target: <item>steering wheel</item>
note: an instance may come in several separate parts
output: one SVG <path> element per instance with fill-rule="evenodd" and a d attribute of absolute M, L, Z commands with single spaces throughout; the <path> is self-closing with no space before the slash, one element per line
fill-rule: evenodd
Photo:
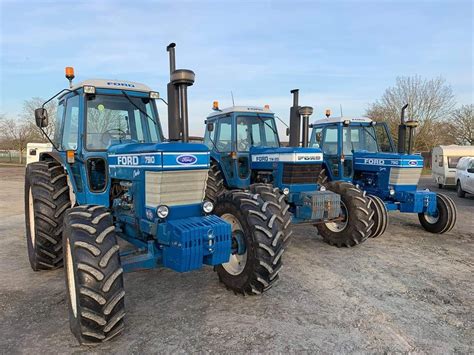
<path fill-rule="evenodd" d="M 245 140 L 243 139 L 238 142 L 238 150 L 241 151 L 247 151 L 250 144 L 249 144 L 248 140 Z"/>
<path fill-rule="evenodd" d="M 107 146 L 112 138 L 112 136 L 111 132 L 113 131 L 117 131 L 119 136 L 119 138 L 120 140 L 126 137 L 128 135 L 122 129 L 118 128 L 113 128 L 105 131 L 101 134 L 101 141 L 104 146 Z M 107 138 L 107 141 L 104 139 Z"/>

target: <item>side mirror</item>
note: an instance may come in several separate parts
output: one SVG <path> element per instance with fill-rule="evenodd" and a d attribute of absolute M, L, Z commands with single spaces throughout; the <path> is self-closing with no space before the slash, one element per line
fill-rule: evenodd
<path fill-rule="evenodd" d="M 207 123 L 207 131 L 212 132 L 214 129 L 214 123 L 210 122 L 211 123 Z"/>
<path fill-rule="evenodd" d="M 468 168 L 467 171 L 469 173 L 474 173 L 474 168 Z"/>
<path fill-rule="evenodd" d="M 286 128 L 286 136 L 289 136 L 290 134 L 290 128 L 288 128 L 290 127 Z"/>
<path fill-rule="evenodd" d="M 316 133 L 316 139 L 319 144 L 321 141 L 322 135 L 321 137 L 321 132 L 317 132 L 319 133 Z"/>
<path fill-rule="evenodd" d="M 37 108 L 39 109 L 35 109 L 35 117 L 36 125 L 41 128 L 48 126 L 48 114 L 46 109 L 44 108 Z"/>

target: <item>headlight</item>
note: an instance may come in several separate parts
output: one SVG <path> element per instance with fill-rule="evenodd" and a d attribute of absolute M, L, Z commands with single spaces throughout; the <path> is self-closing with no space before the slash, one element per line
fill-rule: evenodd
<path fill-rule="evenodd" d="M 157 216 L 162 219 L 166 218 L 168 216 L 169 212 L 169 208 L 167 206 L 163 205 L 157 208 Z"/>
<path fill-rule="evenodd" d="M 149 95 L 150 98 L 153 99 L 160 99 L 160 96 L 158 92 L 150 92 Z"/>
<path fill-rule="evenodd" d="M 321 186 L 320 189 L 320 191 L 326 191 L 326 187 L 325 186 Z"/>
<path fill-rule="evenodd" d="M 95 94 L 95 87 L 93 86 L 87 86 L 87 85 L 83 87 L 84 91 L 84 93 L 89 94 Z"/>
<path fill-rule="evenodd" d="M 392 186 L 391 188 L 390 186 L 389 191 L 389 192 L 391 196 L 395 195 L 395 191 Z"/>
<path fill-rule="evenodd" d="M 290 191 L 289 192 L 289 188 L 284 188 L 283 190 L 283 194 L 286 195 L 288 195 Z"/>
<path fill-rule="evenodd" d="M 214 207 L 213 203 L 210 201 L 205 201 L 202 206 L 203 207 L 203 211 L 206 213 L 211 213 Z"/>

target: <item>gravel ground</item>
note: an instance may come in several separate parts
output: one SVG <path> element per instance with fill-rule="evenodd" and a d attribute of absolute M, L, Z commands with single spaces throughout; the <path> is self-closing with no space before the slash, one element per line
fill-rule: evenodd
<path fill-rule="evenodd" d="M 29 267 L 24 236 L 23 195 L 23 168 L 0 167 L 0 332 L 0 353 L 61 353 L 84 352 L 144 353 L 159 352 L 295 352 L 302 351 L 332 353 L 363 352 L 474 353 L 473 311 L 474 197 L 459 199 L 452 190 L 444 191 L 455 200 L 458 210 L 458 223 L 451 232 L 443 235 L 433 235 L 420 228 L 416 215 L 392 213 L 389 228 L 383 236 L 351 249 L 338 249 L 323 243 L 313 227 L 296 227 L 293 241 L 286 253 L 280 282 L 265 295 L 254 297 L 236 296 L 219 284 L 216 274 L 208 267 L 196 272 L 181 274 L 163 269 L 125 274 L 127 316 L 125 333 L 111 341 L 92 348 L 79 346 L 69 330 L 63 270 L 35 273 Z M 438 191 L 428 178 L 422 178 L 422 184 Z"/>

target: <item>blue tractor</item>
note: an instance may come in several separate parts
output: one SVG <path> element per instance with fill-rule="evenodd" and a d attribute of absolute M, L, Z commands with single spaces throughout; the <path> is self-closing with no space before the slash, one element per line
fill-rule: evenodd
<path fill-rule="evenodd" d="M 88 80 L 72 86 L 73 68 L 66 68 L 66 76 L 70 82 L 70 88 L 61 91 L 49 100 L 58 99 L 55 135 L 49 139 L 55 149 L 41 154 L 38 161 L 27 166 L 25 182 L 26 229 L 29 259 L 33 270 L 52 270 L 64 265 L 69 304 L 70 328 L 80 343 L 95 343 L 110 339 L 123 330 L 124 298 L 123 273 L 163 266 L 179 272 L 200 269 L 204 264 L 214 266 L 221 281 L 233 291 L 246 294 L 259 294 L 271 287 L 278 278 L 283 250 L 281 213 L 275 214 L 262 198 L 249 193 L 230 193 L 225 203 L 214 210 L 214 204 L 204 198 L 211 154 L 205 145 L 188 142 L 188 121 L 187 88 L 194 83 L 194 72 L 175 68 L 174 43 L 167 46 L 170 56 L 170 81 L 168 88 L 169 140 L 163 138 L 156 103 L 160 96 L 145 85 L 135 82 L 111 80 Z M 48 123 L 48 115 L 43 106 L 35 111 L 36 123 L 43 132 Z"/>
<path fill-rule="evenodd" d="M 401 121 L 398 134 L 398 149 L 396 149 L 386 123 L 373 121 L 368 118 L 358 118 L 330 117 L 330 112 L 326 111 L 327 118 L 314 121 L 309 146 L 321 148 L 324 153 L 324 174 L 319 175 L 321 183 L 327 186 L 342 181 L 351 182 L 367 192 L 371 201 L 371 207 L 374 212 L 375 225 L 371 237 L 377 237 L 383 233 L 388 223 L 388 211 L 396 210 L 407 213 L 417 213 L 421 224 L 425 230 L 434 233 L 445 233 L 452 229 L 456 221 L 456 208 L 454 202 L 448 196 L 427 190 L 418 190 L 417 188 L 423 167 L 423 159 L 420 154 L 413 153 L 414 130 L 417 126 L 417 121 L 405 119 L 405 110 L 409 105 L 405 105 L 401 111 Z"/>
<path fill-rule="evenodd" d="M 214 102 L 214 112 L 207 117 L 204 141 L 211 151 L 211 162 L 206 193 L 207 199 L 214 202 L 217 210 L 221 204 L 225 204 L 229 194 L 236 191 L 249 192 L 261 197 L 269 208 L 274 209 L 276 218 L 282 222 L 284 227 L 281 238 L 287 239 L 292 232 L 287 228 L 291 222 L 315 225 L 325 241 L 338 247 L 352 247 L 365 241 L 370 234 L 374 224 L 372 211 L 368 208 L 369 200 L 362 191 L 352 184 L 344 182 L 340 183 L 331 191 L 318 183 L 318 177 L 323 167 L 323 154 L 320 148 L 307 147 L 308 137 L 303 134 L 308 132 L 309 117 L 312 113 L 312 108 L 307 106 L 300 107 L 298 103 L 298 90 L 293 90 L 293 106 L 290 111 L 290 147 L 283 147 L 280 143 L 274 113 L 267 107 L 234 106 L 222 110 L 218 108 L 218 102 Z M 301 146 L 300 136 L 301 132 L 305 143 Z"/>

